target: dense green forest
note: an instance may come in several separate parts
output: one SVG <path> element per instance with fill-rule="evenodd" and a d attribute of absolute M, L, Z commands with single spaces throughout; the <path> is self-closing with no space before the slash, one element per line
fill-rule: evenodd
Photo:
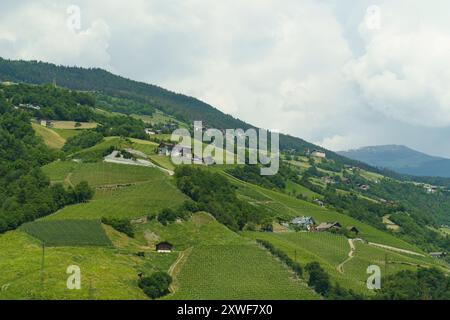
<path fill-rule="evenodd" d="M 177 185 L 179 189 L 197 203 L 199 210 L 210 212 L 217 220 L 233 230 L 242 230 L 248 223 L 257 224 L 263 224 L 266 216 L 264 212 L 256 209 L 248 203 L 238 199 L 234 188 L 227 178 L 218 173 L 214 173 L 191 166 L 181 166 L 176 169 L 175 174 Z"/>
<path fill-rule="evenodd" d="M 431 269 L 422 268 L 418 269 L 420 270 L 414 271 L 405 270 L 391 276 L 384 278 L 382 288 L 378 293 L 376 297 L 378 299 L 393 300 L 450 300 L 450 278 L 437 268 L 429 268 Z"/>
<path fill-rule="evenodd" d="M 30 123 L 30 117 L 28 113 L 13 109 L 12 105 L 6 100 L 4 92 L 0 90 L 0 232 L 13 229 L 23 223 L 49 214 L 66 205 L 86 201 L 92 197 L 92 191 L 86 183 L 82 182 L 74 188 L 65 189 L 61 184 L 50 185 L 49 179 L 41 171 L 40 166 L 55 160 L 55 154 L 43 144 L 41 140 L 36 137 Z"/>
<path fill-rule="evenodd" d="M 23 84 L 7 85 L 2 86 L 5 97 L 12 105 L 17 106 L 24 104 L 31 104 L 41 109 L 28 109 L 31 113 L 33 117 L 41 119 L 60 120 L 70 120 L 82 122 L 91 120 L 94 116 L 94 112 L 92 108 L 95 106 L 95 99 L 91 94 L 64 89 L 55 87 L 51 85 L 45 85 L 35 86 Z"/>

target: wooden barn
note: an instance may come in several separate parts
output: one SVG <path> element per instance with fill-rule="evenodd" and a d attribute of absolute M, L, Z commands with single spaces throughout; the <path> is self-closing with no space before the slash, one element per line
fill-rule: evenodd
<path fill-rule="evenodd" d="M 323 223 L 319 224 L 316 228 L 316 231 L 325 231 L 336 230 L 340 230 L 342 227 L 340 223 L 336 222 L 326 222 L 328 223 Z"/>
<path fill-rule="evenodd" d="M 156 244 L 156 251 L 159 253 L 168 253 L 172 252 L 173 246 L 171 243 L 167 242 L 161 242 Z"/>
<path fill-rule="evenodd" d="M 359 230 L 354 226 L 348 226 L 347 229 L 348 231 L 357 235 L 359 234 Z"/>

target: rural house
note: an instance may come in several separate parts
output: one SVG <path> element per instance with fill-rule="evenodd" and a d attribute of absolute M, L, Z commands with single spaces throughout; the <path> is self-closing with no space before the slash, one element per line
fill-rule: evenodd
<path fill-rule="evenodd" d="M 301 217 L 297 217 L 293 219 L 290 223 L 295 226 L 308 230 L 308 231 L 312 229 L 315 224 L 315 222 L 312 217 L 307 216 L 303 216 Z"/>
<path fill-rule="evenodd" d="M 171 152 L 171 155 L 175 157 L 184 157 L 191 158 L 192 156 L 192 148 L 188 147 L 180 146 L 174 146 Z"/>
<path fill-rule="evenodd" d="M 174 144 L 173 144 L 162 142 L 158 147 L 158 154 L 163 155 L 170 156 L 172 151 L 174 147 Z"/>
<path fill-rule="evenodd" d="M 364 191 L 368 191 L 370 188 L 370 186 L 365 184 L 361 184 L 363 185 L 359 185 L 359 189 L 360 189 Z"/>
<path fill-rule="evenodd" d="M 359 230 L 354 226 L 348 226 L 347 229 L 348 231 L 355 234 L 356 235 L 360 234 L 359 233 Z"/>
<path fill-rule="evenodd" d="M 50 127 L 54 126 L 53 125 L 51 121 L 49 120 L 41 120 L 40 123 L 41 126 Z"/>
<path fill-rule="evenodd" d="M 145 133 L 148 135 L 155 135 L 156 133 L 150 128 L 145 128 Z"/>
<path fill-rule="evenodd" d="M 170 253 L 172 251 L 173 245 L 168 242 L 161 242 L 156 244 L 156 251 L 159 253 Z"/>
<path fill-rule="evenodd" d="M 321 158 L 326 158 L 326 153 L 322 151 L 318 150 L 314 150 L 311 154 L 312 157 Z"/>
<path fill-rule="evenodd" d="M 315 203 L 321 207 L 325 207 L 325 203 L 319 199 L 315 198 L 317 199 L 314 199 L 314 203 Z"/>
<path fill-rule="evenodd" d="M 431 252 L 428 254 L 432 257 L 438 258 L 442 258 L 446 256 L 447 256 L 447 252 Z"/>
<path fill-rule="evenodd" d="M 316 229 L 316 230 L 321 232 L 322 231 L 339 230 L 343 227 L 337 222 L 325 222 L 327 223 L 322 223 L 317 226 Z"/>

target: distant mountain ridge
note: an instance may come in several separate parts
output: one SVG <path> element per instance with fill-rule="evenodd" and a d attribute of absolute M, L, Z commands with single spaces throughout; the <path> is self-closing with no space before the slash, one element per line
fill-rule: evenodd
<path fill-rule="evenodd" d="M 442 157 L 431 156 L 422 152 L 417 151 L 402 145 L 382 145 L 380 146 L 370 146 L 348 151 L 340 151 L 338 154 L 355 160 L 364 162 L 379 168 L 386 168 L 402 174 L 421 176 L 438 177 L 450 177 L 450 160 Z"/>

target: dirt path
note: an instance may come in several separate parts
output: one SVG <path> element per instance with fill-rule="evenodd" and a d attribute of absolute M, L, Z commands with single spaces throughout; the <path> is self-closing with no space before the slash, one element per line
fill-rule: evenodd
<path fill-rule="evenodd" d="M 348 239 L 348 243 L 349 243 L 350 250 L 348 254 L 348 258 L 342 262 L 342 263 L 337 266 L 337 271 L 342 274 L 344 273 L 344 265 L 352 259 L 353 259 L 354 255 L 354 253 L 356 250 L 355 245 L 354 247 L 353 239 Z"/>
<path fill-rule="evenodd" d="M 73 183 L 71 182 L 72 172 L 70 172 L 66 177 L 64 181 L 64 183 L 72 187 L 73 187 Z"/>
<path fill-rule="evenodd" d="M 178 288 L 178 284 L 176 278 L 180 271 L 182 266 L 186 261 L 193 248 L 192 247 L 185 250 L 180 253 L 177 259 L 171 266 L 168 271 L 168 274 L 172 277 L 173 281 L 169 288 L 172 294 L 176 292 Z"/>
<path fill-rule="evenodd" d="M 368 242 L 368 244 L 374 246 L 379 247 L 390 250 L 395 251 L 400 253 L 404 253 L 419 256 L 424 257 L 425 255 L 419 253 L 404 249 L 402 249 L 386 245 L 370 242 Z"/>

